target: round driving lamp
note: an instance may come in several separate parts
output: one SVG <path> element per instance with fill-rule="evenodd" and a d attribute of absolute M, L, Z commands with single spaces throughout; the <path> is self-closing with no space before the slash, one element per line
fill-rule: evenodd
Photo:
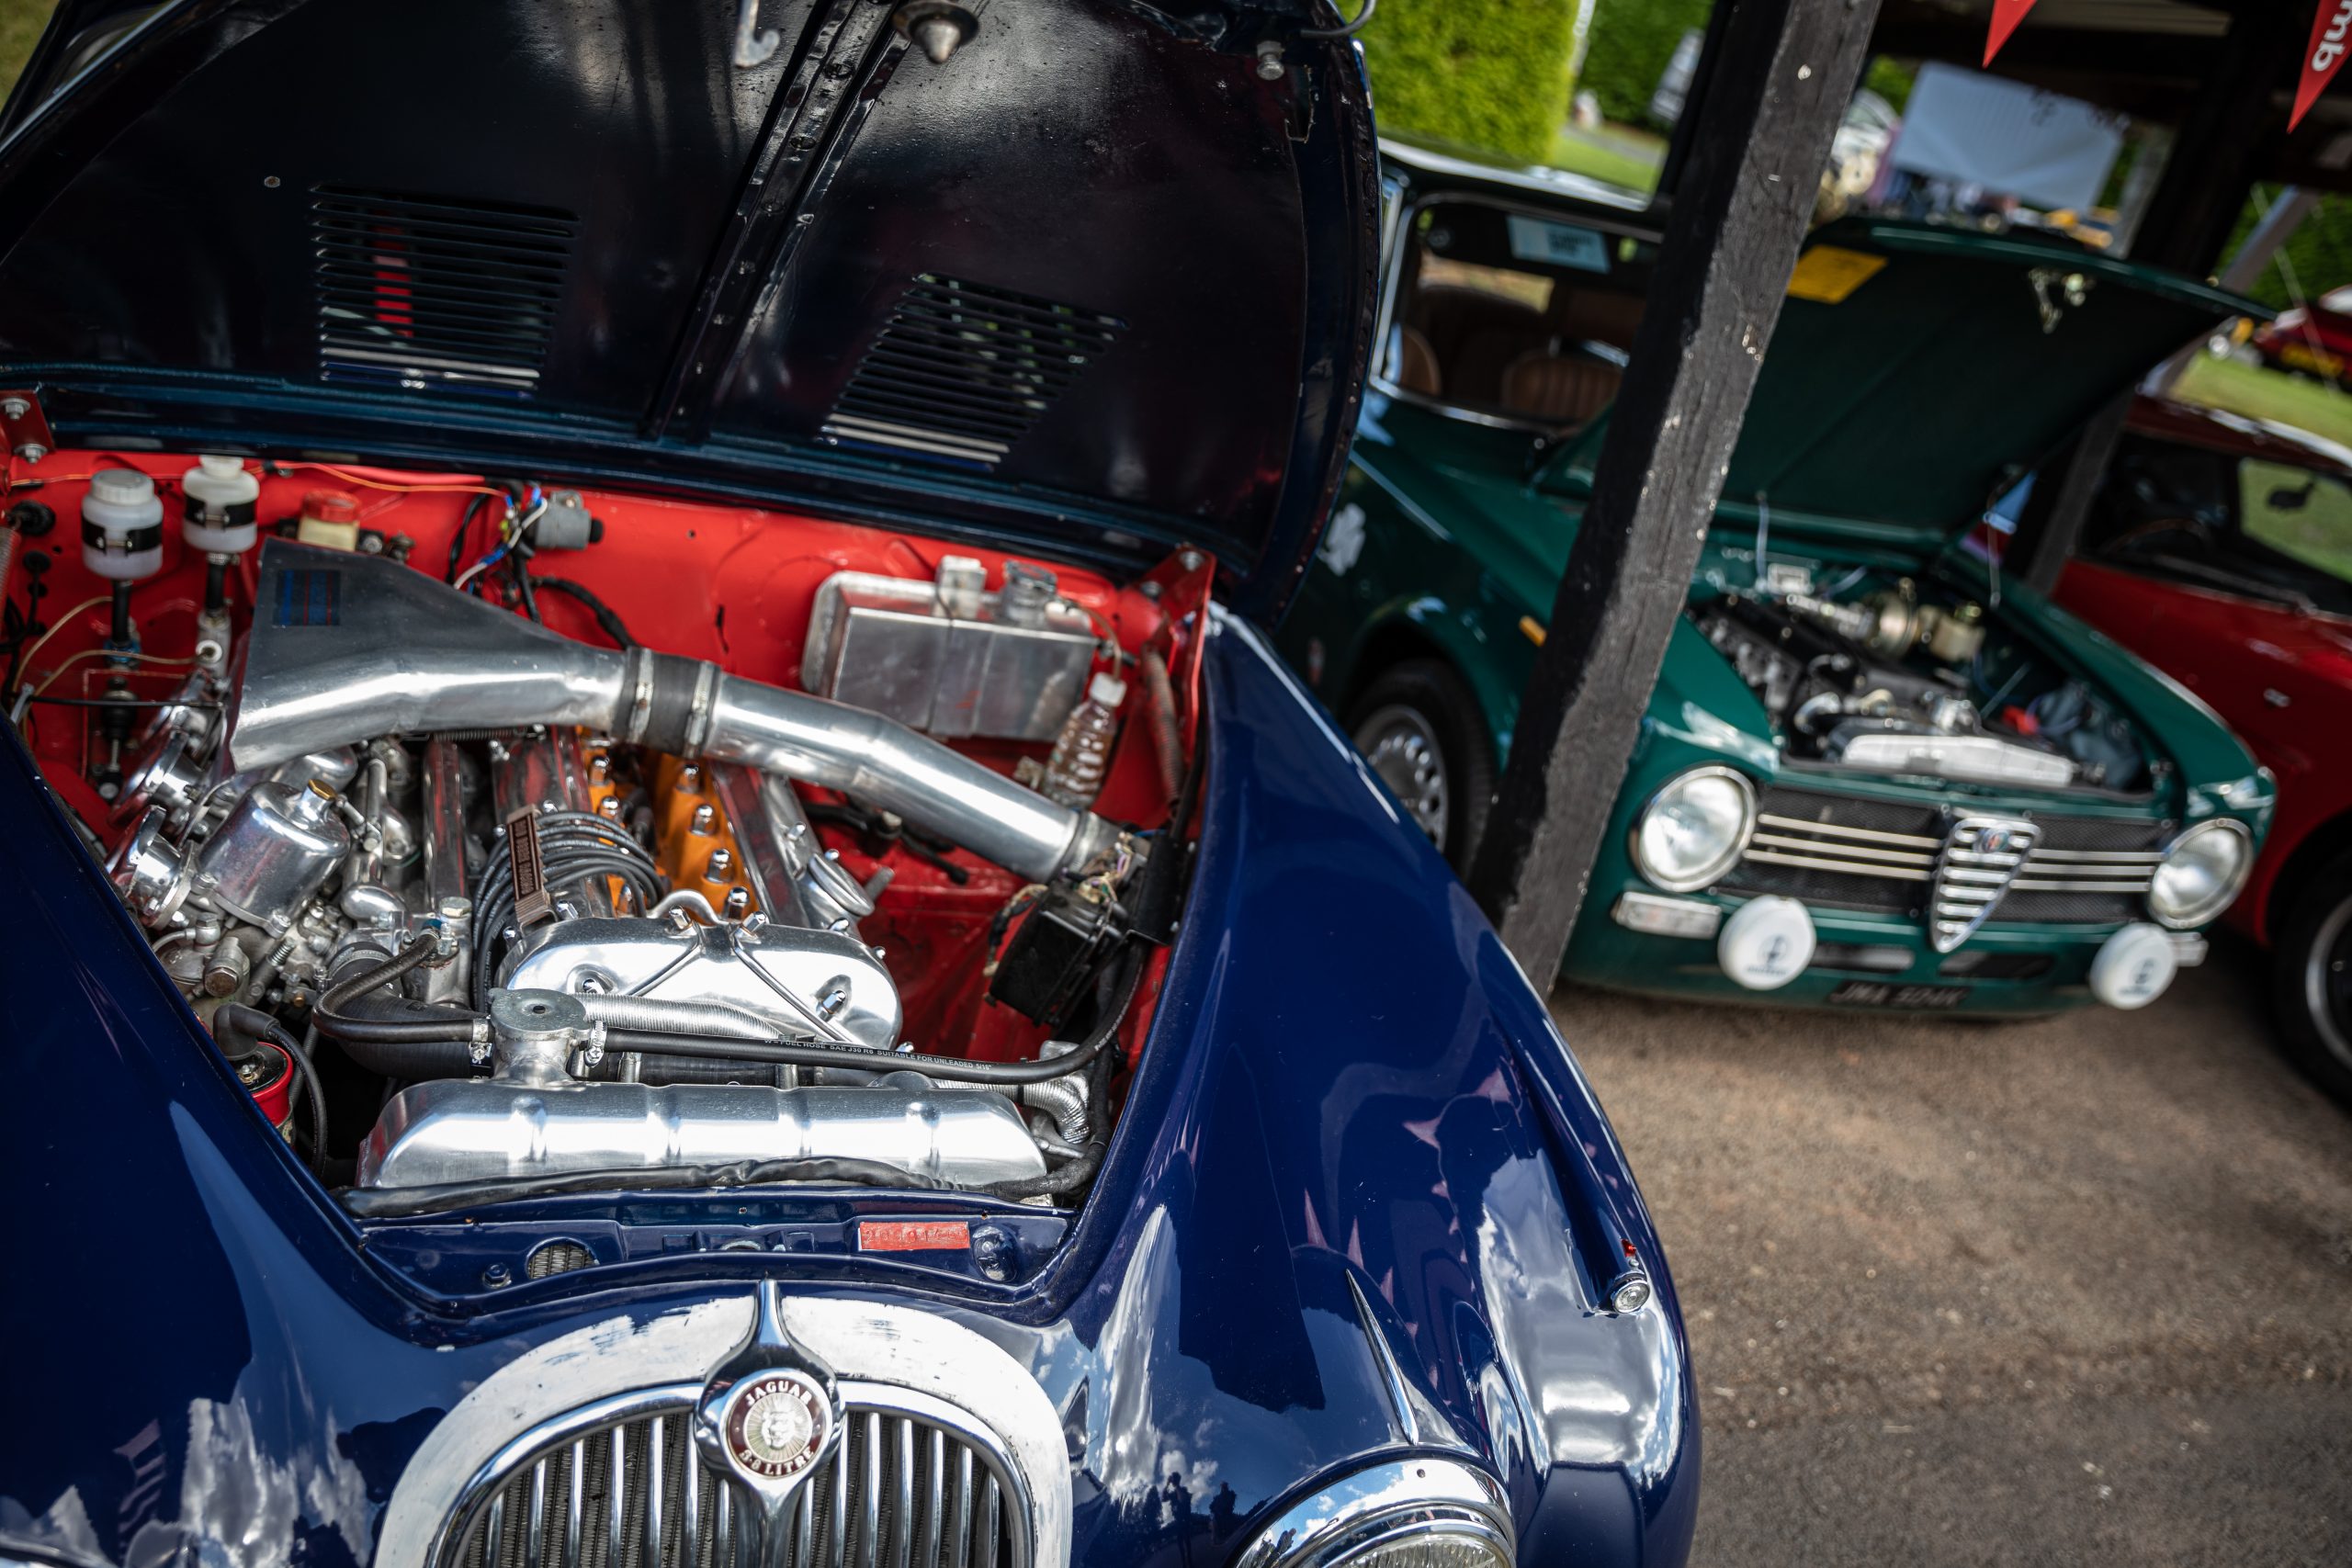
<path fill-rule="evenodd" d="M 2201 925 L 2221 914 L 2241 890 L 2253 866 L 2254 848 L 2251 833 L 2242 823 L 2231 818 L 2216 818 L 2192 827 L 2175 839 L 2154 873 L 2147 897 L 2149 912 L 2163 925 L 2177 929 Z"/>
<path fill-rule="evenodd" d="M 1632 856 L 1642 876 L 1667 892 L 1690 892 L 1708 886 L 1726 874 L 1743 852 L 1755 826 L 1757 795 L 1747 776 L 1727 767 L 1711 765 L 1687 771 L 1669 781 L 1645 807 L 1633 832 Z"/>
<path fill-rule="evenodd" d="M 1236 1568 L 1513 1568 L 1516 1540 L 1505 1497 L 1495 1480 L 1467 1464 L 1442 1459 L 1407 1459 L 1371 1465 L 1306 1497 L 1261 1529 L 1236 1561 Z"/>

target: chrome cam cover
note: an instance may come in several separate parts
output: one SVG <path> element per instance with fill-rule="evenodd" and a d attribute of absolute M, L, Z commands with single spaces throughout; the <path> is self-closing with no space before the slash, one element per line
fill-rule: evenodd
<path fill-rule="evenodd" d="M 763 1021 L 779 1036 L 841 1043 L 885 1052 L 896 1044 L 902 1019 L 895 983 L 872 951 L 850 934 L 755 921 L 708 927 L 628 918 L 587 918 L 560 921 L 529 936 L 499 981 L 507 988 L 553 990 L 653 1003 L 695 1004 Z M 625 1022 L 615 1008 L 598 1012 L 609 1022 Z M 650 1016 L 641 1026 L 662 1027 Z"/>

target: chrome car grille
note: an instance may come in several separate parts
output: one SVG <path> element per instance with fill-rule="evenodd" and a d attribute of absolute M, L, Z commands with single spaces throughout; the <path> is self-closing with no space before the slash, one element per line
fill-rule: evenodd
<path fill-rule="evenodd" d="M 1937 866 L 1954 829 L 1941 809 L 1775 787 L 1761 793 L 1757 829 L 1743 859 L 1721 886 L 1724 892 L 1753 896 L 1778 894 L 1826 908 L 1907 915 L 1924 921 L 1930 919 Z M 2036 818 L 2039 838 L 1990 916 L 2002 923 L 2108 925 L 2138 919 L 2170 824 L 2147 819 L 2048 815 Z"/>
<path fill-rule="evenodd" d="M 742 1510 L 754 1504 L 697 1454 L 691 1438 L 694 1387 L 621 1397 L 574 1414 L 511 1444 L 454 1512 L 433 1568 L 754 1568 Z M 1029 1568 L 1026 1503 L 1012 1468 L 995 1439 L 953 1408 L 899 1390 L 844 1382 L 843 1436 L 833 1455 L 798 1489 L 782 1554 L 765 1559 L 785 1568 Z"/>

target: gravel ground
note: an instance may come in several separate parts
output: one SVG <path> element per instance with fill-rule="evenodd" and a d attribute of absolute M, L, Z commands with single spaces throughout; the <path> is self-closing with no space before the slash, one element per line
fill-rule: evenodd
<path fill-rule="evenodd" d="M 1656 1215 L 1689 1322 L 1702 1405 L 1705 1472 L 1695 1562 L 1702 1565 L 1952 1563 L 2352 1564 L 2352 1118 L 2303 1084 L 2267 1044 L 2257 953 L 2218 940 L 2212 961 L 2138 1015 L 2093 1010 L 2013 1026 L 1703 1008 L 1562 988 L 1552 1005 L 1612 1118 Z"/>

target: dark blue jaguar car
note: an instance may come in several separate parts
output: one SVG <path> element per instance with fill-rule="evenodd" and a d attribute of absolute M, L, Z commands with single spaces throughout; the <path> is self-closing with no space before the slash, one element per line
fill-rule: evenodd
<path fill-rule="evenodd" d="M 1361 63 L 1324 1 L 576 0 L 65 0 L 0 126 L 0 420 L 6 427 L 0 972 L 13 1090 L 1 1101 L 0 1562 L 66 1568 L 725 1568 L 816 1564 L 1385 1568 L 1682 1562 L 1695 1513 L 1698 1430 L 1677 1298 L 1624 1157 L 1545 1009 L 1452 876 L 1266 645 L 1341 478 L 1370 338 L 1380 197 Z"/>

